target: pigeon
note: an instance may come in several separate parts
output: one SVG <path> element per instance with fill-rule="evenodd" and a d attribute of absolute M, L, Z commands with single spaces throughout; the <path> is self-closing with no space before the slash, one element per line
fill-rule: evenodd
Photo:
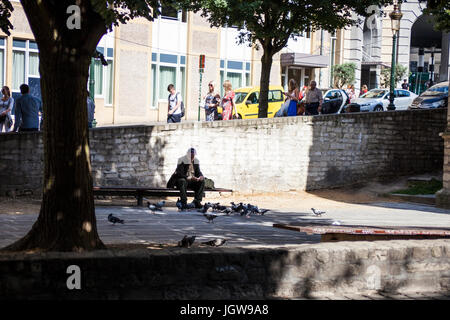
<path fill-rule="evenodd" d="M 161 207 L 157 206 L 157 204 L 152 204 L 154 203 L 147 202 L 147 204 L 148 208 L 153 212 L 151 213 L 155 213 L 155 211 L 162 211 Z"/>
<path fill-rule="evenodd" d="M 225 213 L 226 215 L 230 215 L 230 214 L 233 210 L 230 208 L 225 208 L 225 210 L 222 210 L 221 213 Z"/>
<path fill-rule="evenodd" d="M 226 209 L 226 206 L 219 205 L 221 204 L 219 203 L 214 203 L 216 204 L 212 204 L 212 206 L 213 210 L 218 211 L 222 211 Z"/>
<path fill-rule="evenodd" d="M 124 222 L 125 221 L 114 216 L 113 215 L 111 212 L 108 216 L 108 221 L 114 224 L 119 223 L 123 224 Z"/>
<path fill-rule="evenodd" d="M 159 202 L 155 204 L 155 205 L 161 209 L 165 204 L 165 201 L 163 200 Z"/>
<path fill-rule="evenodd" d="M 217 215 L 213 214 L 211 214 L 203 213 L 203 216 L 205 216 L 207 220 L 211 223 L 213 223 L 213 220 L 218 217 Z"/>
<path fill-rule="evenodd" d="M 263 215 L 267 212 L 271 210 L 268 209 L 259 209 L 258 212 L 260 215 Z"/>
<path fill-rule="evenodd" d="M 247 215 L 245 216 L 249 216 L 250 211 L 249 210 L 248 205 L 243 205 L 241 210 L 240 211 L 240 215 L 242 216 Z"/>
<path fill-rule="evenodd" d="M 243 210 L 243 203 L 241 202 L 240 201 L 239 205 L 237 205 L 233 202 L 231 202 L 232 207 L 231 207 L 233 211 L 237 212 L 241 212 L 239 211 Z"/>
<path fill-rule="evenodd" d="M 322 216 L 321 215 L 326 213 L 327 212 L 316 210 L 318 209 L 311 208 L 312 212 L 313 210 L 314 215 L 318 216 Z"/>
<path fill-rule="evenodd" d="M 259 213 L 259 211 L 258 207 L 250 204 L 247 204 L 247 207 L 250 212 L 250 213 L 254 214 L 252 213 Z"/>
<path fill-rule="evenodd" d="M 198 212 L 200 212 L 204 214 L 213 206 L 208 202 L 209 203 L 205 203 L 202 209 L 199 209 Z"/>
<path fill-rule="evenodd" d="M 182 203 L 180 198 L 179 197 L 176 203 L 176 205 L 180 212 L 181 210 L 182 212 L 183 207 Z"/>
<path fill-rule="evenodd" d="M 202 243 L 202 244 L 211 246 L 218 247 L 226 243 L 227 240 L 225 239 L 214 239 L 214 240 L 203 242 Z"/>
<path fill-rule="evenodd" d="M 194 243 L 196 236 L 193 236 L 189 237 L 186 235 L 185 235 L 182 240 L 178 242 L 178 246 L 181 247 L 187 247 L 189 248 Z"/>

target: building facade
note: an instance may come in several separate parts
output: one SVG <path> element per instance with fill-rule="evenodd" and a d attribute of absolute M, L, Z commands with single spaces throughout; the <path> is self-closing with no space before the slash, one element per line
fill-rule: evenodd
<path fill-rule="evenodd" d="M 333 35 L 325 33 L 322 42 L 329 46 L 323 49 L 328 52 L 331 59 L 331 65 L 352 62 L 356 64 L 355 87 L 358 91 L 362 85 L 367 85 L 369 89 L 386 86 L 380 72 L 385 68 L 390 68 L 392 59 L 393 34 L 391 28 L 391 20 L 389 15 L 393 10 L 393 5 L 381 9 L 374 6 L 367 8 L 367 13 L 375 13 L 367 18 L 354 16 L 355 19 L 359 18 L 361 23 L 350 28 L 339 30 Z M 427 3 L 413 0 L 400 4 L 400 9 L 403 14 L 400 24 L 399 37 L 397 43 L 397 63 L 407 68 L 405 78 L 410 84 L 410 90 L 420 94 L 425 88 L 425 83 L 431 79 L 434 83 L 449 80 L 449 44 L 450 34 L 433 30 L 433 18 L 422 13 Z M 330 79 L 331 79 L 331 69 L 326 69 Z"/>
<path fill-rule="evenodd" d="M 165 122 L 167 118 L 167 87 L 171 82 L 182 95 L 186 109 L 185 120 L 197 120 L 202 99 L 206 94 L 209 82 L 214 81 L 218 92 L 223 93 L 222 83 L 226 80 L 230 80 L 235 88 L 250 86 L 259 86 L 262 51 L 246 44 L 237 44 L 238 30 L 234 28 L 211 28 L 208 22 L 198 14 L 167 9 L 163 7 L 161 16 L 151 22 L 143 18 L 135 19 L 129 23 L 121 25 L 103 37 L 97 46 L 97 50 L 103 53 L 109 65 L 104 67 L 99 60 L 94 62 L 93 69 L 95 85 L 95 117 L 97 126 L 123 124 L 138 124 L 159 121 Z M 23 83 L 29 83 L 33 95 L 40 95 L 38 48 L 23 10 L 19 2 L 15 1 L 11 20 L 14 27 L 9 37 L 0 33 L 0 84 L 9 86 L 16 97 L 19 93 L 19 86 Z M 300 85 L 306 85 L 319 74 L 316 69 L 328 66 L 328 57 L 314 52 L 314 33 L 306 32 L 302 36 L 289 41 L 288 47 L 275 56 L 271 72 L 271 85 L 284 85 L 287 89 L 287 83 L 290 78 L 295 78 Z M 206 62 L 200 89 L 199 56 L 206 55 Z M 294 55 L 295 59 L 287 62 L 286 55 Z M 200 109 L 200 118 L 204 120 L 204 111 Z"/>

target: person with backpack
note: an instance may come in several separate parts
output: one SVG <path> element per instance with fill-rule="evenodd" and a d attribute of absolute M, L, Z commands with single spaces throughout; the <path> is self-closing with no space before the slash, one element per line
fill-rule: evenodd
<path fill-rule="evenodd" d="M 184 106 L 180 92 L 176 92 L 174 84 L 170 84 L 167 89 L 170 93 L 168 97 L 168 112 L 167 123 L 176 123 L 181 122 L 181 119 L 184 115 Z"/>

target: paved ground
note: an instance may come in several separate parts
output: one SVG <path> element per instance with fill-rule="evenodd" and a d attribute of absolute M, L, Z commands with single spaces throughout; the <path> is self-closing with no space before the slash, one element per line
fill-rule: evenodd
<path fill-rule="evenodd" d="M 173 207 L 165 208 L 164 212 L 153 214 L 146 208 L 114 206 L 97 206 L 96 211 L 99 234 L 104 243 L 108 244 L 129 243 L 177 243 L 185 234 L 198 236 L 196 241 L 205 241 L 217 237 L 229 239 L 227 246 L 251 247 L 256 246 L 285 246 L 320 242 L 320 236 L 273 228 L 273 223 L 308 222 L 323 222 L 331 224 L 334 220 L 344 225 L 379 226 L 408 226 L 450 228 L 450 210 L 442 209 L 431 206 L 411 203 L 389 202 L 377 202 L 365 204 L 346 203 L 323 200 L 315 206 L 327 213 L 320 217 L 314 216 L 311 211 L 311 203 L 298 201 L 298 205 L 291 208 L 274 209 L 263 216 L 253 216 L 246 218 L 238 215 L 222 216 L 215 219 L 213 223 L 208 223 L 202 215 L 196 211 L 180 213 Z M 37 218 L 37 214 L 0 214 L 0 224 L 2 228 L 0 235 L 0 247 L 7 245 L 25 235 Z M 124 225 L 112 225 L 107 220 L 107 216 L 110 212 L 126 221 Z M 228 202 L 224 198 L 223 205 Z"/>

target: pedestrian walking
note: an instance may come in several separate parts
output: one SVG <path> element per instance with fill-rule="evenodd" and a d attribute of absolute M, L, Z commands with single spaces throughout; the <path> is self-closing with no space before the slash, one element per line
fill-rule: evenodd
<path fill-rule="evenodd" d="M 232 89 L 232 85 L 230 81 L 226 80 L 223 85 L 225 93 L 223 98 L 222 99 L 221 103 L 222 109 L 222 120 L 232 120 L 233 110 L 235 111 L 234 99 L 235 95 L 234 91 Z M 235 112 L 235 113 L 237 117 L 237 113 Z"/>
<path fill-rule="evenodd" d="M 205 101 L 205 106 L 204 104 L 205 112 L 205 117 L 206 121 L 213 121 L 218 120 L 218 114 L 217 107 L 219 106 L 220 102 L 220 95 L 216 92 L 215 91 L 215 85 L 214 81 L 210 81 L 208 85 L 208 93 L 204 99 Z"/>
<path fill-rule="evenodd" d="M 20 86 L 21 96 L 17 98 L 14 104 L 15 122 L 13 131 L 25 132 L 28 131 L 39 131 L 39 112 L 43 110 L 39 100 L 30 95 L 29 92 L 30 90 L 28 84 L 23 84 Z"/>
<path fill-rule="evenodd" d="M 321 111 L 323 100 L 322 92 L 315 86 L 317 85 L 316 81 L 311 81 L 310 86 L 305 95 L 306 110 L 305 113 L 307 115 L 318 115 Z"/>
<path fill-rule="evenodd" d="M 0 101 L 0 132 L 3 132 L 3 127 L 5 132 L 9 132 L 12 126 L 13 120 L 12 122 L 11 112 L 14 105 L 14 100 L 11 96 L 10 90 L 9 87 L 5 86 L 1 89 L 2 97 Z"/>
<path fill-rule="evenodd" d="M 95 107 L 95 103 L 91 97 L 90 98 L 90 93 L 91 92 L 87 91 L 87 103 L 88 121 L 88 128 L 92 128 L 93 121 L 94 119 Z"/>
<path fill-rule="evenodd" d="M 168 97 L 168 112 L 167 123 L 176 123 L 181 122 L 181 118 L 185 115 L 182 112 L 182 105 L 183 101 L 180 93 L 176 91 L 175 87 L 173 84 L 169 84 L 168 88 L 167 89 L 170 93 Z"/>

